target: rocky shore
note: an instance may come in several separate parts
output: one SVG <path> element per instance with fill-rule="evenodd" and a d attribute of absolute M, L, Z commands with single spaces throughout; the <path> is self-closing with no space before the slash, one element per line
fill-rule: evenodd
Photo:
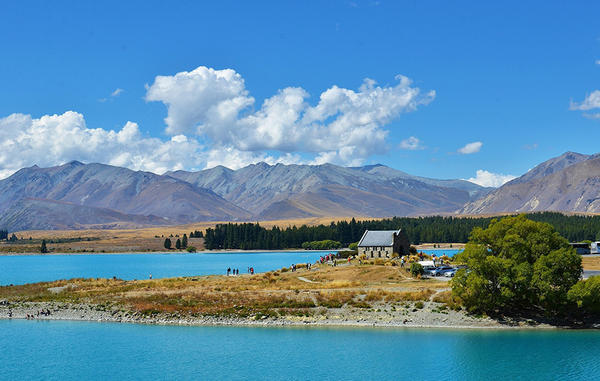
<path fill-rule="evenodd" d="M 213 326 L 344 326 L 369 327 L 453 328 L 492 328 L 496 329 L 509 328 L 557 328 L 551 325 L 530 321 L 508 322 L 500 322 L 491 318 L 470 316 L 463 312 L 444 309 L 442 304 L 431 302 L 422 307 L 412 302 L 400 308 L 383 304 L 371 309 L 341 308 L 319 309 L 309 316 L 276 316 L 255 315 L 246 317 L 228 316 L 188 316 L 177 313 L 173 314 L 158 313 L 154 314 L 145 314 L 120 308 L 116 306 L 110 307 L 98 305 L 62 303 L 56 302 L 14 302 L 0 301 L 0 319 L 63 320 L 136 323 L 162 325 Z"/>

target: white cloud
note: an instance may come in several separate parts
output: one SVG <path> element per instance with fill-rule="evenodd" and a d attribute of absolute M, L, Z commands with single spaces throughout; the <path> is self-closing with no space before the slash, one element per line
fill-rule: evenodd
<path fill-rule="evenodd" d="M 0 120 L 0 176 L 4 177 L 22 167 L 37 164 L 41 166 L 52 166 L 76 159 L 87 162 L 99 162 L 128 167 L 132 169 L 147 170 L 159 173 L 171 169 L 200 166 L 202 161 L 194 159 L 201 147 L 195 140 L 182 140 L 177 136 L 165 142 L 155 138 L 143 137 L 136 123 L 129 122 L 119 131 L 107 130 L 99 128 L 93 129 L 87 128 L 83 115 L 69 111 L 61 115 L 45 115 L 38 119 L 22 114 L 13 114 Z"/>
<path fill-rule="evenodd" d="M 316 105 L 310 105 L 308 101 L 309 95 L 304 89 L 297 87 L 284 88 L 265 100 L 259 109 L 254 110 L 255 100 L 248 94 L 242 76 L 230 69 L 220 70 L 204 67 L 199 67 L 191 72 L 183 72 L 170 76 L 158 76 L 152 85 L 148 86 L 146 97 L 147 101 L 161 101 L 167 105 L 166 132 L 170 134 L 194 134 L 207 138 L 214 144 L 249 152 L 278 151 L 284 153 L 306 152 L 316 155 L 316 161 L 326 157 L 339 164 L 347 164 L 361 162 L 370 155 L 388 149 L 386 139 L 388 132 L 384 127 L 402 113 L 416 110 L 418 106 L 426 104 L 434 99 L 435 91 L 424 94 L 405 77 L 398 75 L 396 84 L 391 86 L 377 86 L 374 80 L 366 79 L 357 91 L 334 86 L 321 93 Z"/>
<path fill-rule="evenodd" d="M 271 165 L 279 163 L 288 164 L 299 164 L 306 163 L 297 155 L 287 154 L 276 157 L 262 153 L 256 153 L 238 150 L 232 147 L 212 149 L 207 152 L 206 168 L 211 168 L 220 165 L 233 169 L 238 169 L 251 164 L 255 164 L 261 162 L 265 162 Z"/>
<path fill-rule="evenodd" d="M 110 97 L 107 97 L 98 99 L 98 101 L 103 103 L 108 101 L 110 98 L 114 98 L 120 95 L 124 90 L 120 88 L 116 88 L 110 95 Z"/>
<path fill-rule="evenodd" d="M 111 97 L 116 97 L 120 95 L 124 90 L 120 88 L 115 89 L 111 94 Z"/>
<path fill-rule="evenodd" d="M 598 65 L 600 65 L 600 60 L 597 60 L 594 62 Z"/>
<path fill-rule="evenodd" d="M 57 115 L 45 115 L 39 118 L 23 114 L 13 114 L 0 119 L 0 178 L 5 178 L 20 168 L 36 164 L 43 166 L 54 166 L 73 160 L 104 163 L 158 173 L 179 169 L 195 170 L 221 165 L 236 168 L 261 161 L 269 163 L 319 163 L 330 162 L 346 165 L 361 165 L 372 153 L 380 153 L 386 149 L 388 131 L 385 127 L 402 113 L 412 111 L 434 99 L 435 91 L 423 94 L 406 77 L 398 76 L 394 85 L 380 86 L 368 78 L 357 91 L 333 86 L 322 93 L 314 105 L 308 104 L 309 94 L 300 87 L 286 87 L 267 99 L 255 110 L 255 101 L 246 90 L 243 78 L 232 69 L 220 70 L 200 67 L 190 72 L 183 72 L 170 76 L 159 76 L 147 87 L 146 100 L 161 101 L 167 105 L 166 131 L 170 138 L 166 140 L 143 135 L 135 122 L 128 122 L 119 130 L 88 128 L 82 114 L 72 111 Z M 106 100 L 118 96 L 124 91 L 117 87 Z"/>
<path fill-rule="evenodd" d="M 476 177 L 473 177 L 466 180 L 485 187 L 499 187 L 505 183 L 517 177 L 512 175 L 498 174 L 494 173 L 484 170 L 476 170 Z"/>
<path fill-rule="evenodd" d="M 422 146 L 422 142 L 417 138 L 413 136 L 401 141 L 400 146 L 401 149 L 410 150 L 420 150 L 425 148 Z"/>
<path fill-rule="evenodd" d="M 600 90 L 596 90 L 586 96 L 583 102 L 579 103 L 571 102 L 570 109 L 573 110 L 578 110 L 585 111 L 593 109 L 600 108 Z"/>
<path fill-rule="evenodd" d="M 469 143 L 464 146 L 456 151 L 461 154 L 471 154 L 479 152 L 483 144 L 482 142 L 478 141 L 476 142 Z"/>
<path fill-rule="evenodd" d="M 254 103 L 254 99 L 248 96 L 243 78 L 232 69 L 218 70 L 201 66 L 190 72 L 181 72 L 171 76 L 157 76 L 152 85 L 147 88 L 146 101 L 160 101 L 166 104 L 168 108 L 168 115 L 165 121 L 167 125 L 167 133 L 171 134 L 190 133 L 205 133 L 210 136 L 220 136 L 222 132 L 221 127 L 228 125 L 233 125 L 237 119 L 240 111 Z"/>
<path fill-rule="evenodd" d="M 127 122 L 120 131 L 107 130 L 100 128 L 91 129 L 87 127 L 83 115 L 72 111 L 68 111 L 60 115 L 46 115 L 36 119 L 24 114 L 12 114 L 4 118 L 0 118 L 0 178 L 8 177 L 18 169 L 36 164 L 43 167 L 59 165 L 72 160 L 105 163 L 137 170 L 145 170 L 160 174 L 169 170 L 188 169 L 197 170 L 221 164 L 234 169 L 253 163 L 264 161 L 270 164 L 283 163 L 289 164 L 303 162 L 299 156 L 288 154 L 277 156 L 240 151 L 232 147 L 208 148 L 202 145 L 195 139 L 181 134 L 173 136 L 167 141 L 142 135 L 137 124 L 133 122 Z"/>

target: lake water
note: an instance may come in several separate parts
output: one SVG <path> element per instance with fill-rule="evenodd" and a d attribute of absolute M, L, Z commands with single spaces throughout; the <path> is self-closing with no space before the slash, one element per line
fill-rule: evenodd
<path fill-rule="evenodd" d="M 294 263 L 313 263 L 331 251 L 299 251 L 297 252 L 255 252 L 197 253 L 107 254 L 2 256 L 0 256 L 0 285 L 19 284 L 75 278 L 111 278 L 115 276 L 124 280 L 147 279 L 151 273 L 153 278 L 221 274 L 225 274 L 228 267 L 239 269 L 240 274 L 246 273 L 248 267 L 253 267 L 257 273 L 287 267 Z"/>
<path fill-rule="evenodd" d="M 600 377 L 600 331 L 469 330 L 294 328 L 194 327 L 158 326 L 112 323 L 6 320 L 0 322 L 0 345 L 2 356 L 0 363 L 0 379 L 13 380 L 121 380 L 145 379 L 212 380 L 383 380 L 569 380 L 592 379 Z"/>
<path fill-rule="evenodd" d="M 430 255 L 434 254 L 438 257 L 442 257 L 440 256 L 447 255 L 448 257 L 452 257 L 455 255 L 460 251 L 456 249 L 432 249 L 430 250 L 420 250 L 418 251 Z"/>

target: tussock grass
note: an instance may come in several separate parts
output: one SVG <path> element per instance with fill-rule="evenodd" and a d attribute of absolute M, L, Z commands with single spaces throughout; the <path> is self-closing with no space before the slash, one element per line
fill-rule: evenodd
<path fill-rule="evenodd" d="M 444 282 L 429 280 L 416 280 L 407 276 L 404 271 L 396 267 L 375 265 L 356 265 L 333 266 L 314 266 L 310 272 L 300 267 L 297 272 L 274 271 L 254 275 L 244 274 L 236 277 L 218 276 L 180 277 L 176 278 L 130 281 L 115 279 L 75 279 L 0 288 L 0 298 L 12 301 L 32 301 L 80 303 L 112 307 L 150 315 L 158 313 L 192 315 L 255 316 L 307 316 L 331 308 L 353 307 L 368 308 L 374 303 L 392 303 L 400 301 L 424 301 L 429 299 L 436 289 L 447 286 Z M 304 277 L 312 282 L 301 281 L 298 277 Z"/>
<path fill-rule="evenodd" d="M 452 296 L 452 292 L 449 289 L 448 291 L 444 291 L 439 293 L 432 299 L 434 302 L 441 303 L 445 304 L 448 308 L 455 310 L 460 310 L 461 308 L 461 304 L 459 300 Z"/>
<path fill-rule="evenodd" d="M 411 291 L 388 291 L 380 289 L 369 291 L 365 297 L 365 301 L 382 301 L 389 302 L 412 301 L 427 301 L 433 295 L 435 291 L 430 289 L 426 289 Z"/>

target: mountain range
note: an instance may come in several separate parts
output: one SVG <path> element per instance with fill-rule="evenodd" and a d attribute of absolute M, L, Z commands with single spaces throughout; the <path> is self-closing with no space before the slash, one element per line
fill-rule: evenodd
<path fill-rule="evenodd" d="M 479 199 L 468 203 L 458 212 L 462 214 L 490 214 L 508 212 L 524 212 L 549 211 L 596 213 L 600 212 L 600 154 L 587 155 L 571 152 L 567 152 L 560 156 L 549 160 L 537 166 L 522 176 L 507 183 Z"/>
<path fill-rule="evenodd" d="M 243 221 L 320 216 L 366 216 L 377 217 L 434 213 L 450 213 L 492 190 L 463 180 L 440 180 L 418 177 L 381 165 L 358 167 L 343 167 L 330 164 L 318 165 L 271 165 L 260 163 L 234 170 L 220 166 L 197 172 L 175 171 L 162 175 L 96 163 L 88 164 L 73 161 L 63 165 L 47 168 L 31 167 L 22 169 L 0 182 L 0 226 L 9 230 L 132 227 L 187 223 L 199 221 Z"/>
<path fill-rule="evenodd" d="M 351 216 L 380 217 L 434 214 L 485 214 L 538 211 L 600 212 L 600 155 L 588 155 L 569 152 L 543 163 L 499 188 L 486 188 L 464 180 L 443 180 L 419 177 L 379 164 L 360 167 L 343 167 L 331 164 L 315 165 L 254 164 L 235 170 L 220 166 L 196 172 L 174 171 L 162 175 L 96 163 L 86 164 L 75 161 L 59 166 L 47 168 L 31 167 L 22 169 L 0 182 L 0 227 L 11 231 L 31 229 L 68 229 L 133 227 L 180 224 L 201 221 L 246 221 L 327 216 Z"/>

